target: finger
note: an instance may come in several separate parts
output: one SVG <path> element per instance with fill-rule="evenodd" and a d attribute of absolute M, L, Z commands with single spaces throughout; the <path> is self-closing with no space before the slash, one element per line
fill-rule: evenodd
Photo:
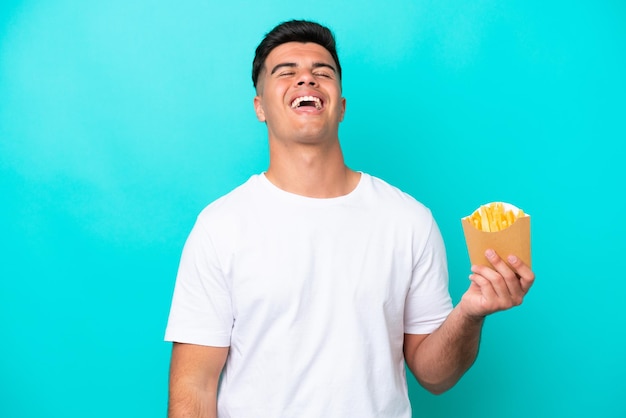
<path fill-rule="evenodd" d="M 469 291 L 462 297 L 465 299 L 474 301 L 473 309 L 476 315 L 485 316 L 495 312 L 507 309 L 511 307 L 510 297 L 504 298 L 499 296 L 494 288 L 492 281 L 479 274 L 473 274 L 469 276 L 472 284 Z M 473 297 L 469 296 L 472 288 L 474 288 Z"/>
<path fill-rule="evenodd" d="M 520 304 L 525 293 L 521 285 L 521 282 L 516 273 L 506 262 L 504 262 L 494 250 L 488 249 L 485 253 L 485 255 L 504 280 L 505 283 L 512 301 L 516 305 Z"/>
<path fill-rule="evenodd" d="M 492 268 L 485 266 L 472 266 L 471 271 L 476 274 L 480 276 L 489 283 L 490 287 L 494 289 L 495 295 L 499 298 L 506 300 L 511 300 L 511 293 L 506 283 L 501 274 Z"/>
<path fill-rule="evenodd" d="M 514 255 L 508 255 L 507 259 L 509 263 L 515 270 L 520 279 L 519 278 L 521 288 L 525 295 L 527 293 L 534 282 L 535 278 L 535 275 L 528 265 L 527 265 L 520 259 Z"/>
<path fill-rule="evenodd" d="M 491 281 L 487 279 L 481 274 L 472 274 L 468 277 L 472 283 L 472 285 L 477 287 L 484 300 L 490 300 L 488 301 L 496 300 L 498 297 L 497 291 L 494 288 Z"/>

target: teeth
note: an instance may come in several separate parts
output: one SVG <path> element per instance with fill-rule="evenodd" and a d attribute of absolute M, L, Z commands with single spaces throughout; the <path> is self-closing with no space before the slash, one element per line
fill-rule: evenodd
<path fill-rule="evenodd" d="M 307 101 L 315 103 L 315 107 L 319 110 L 322 108 L 321 101 L 319 98 L 312 96 L 303 96 L 297 98 L 292 102 L 291 107 L 293 108 L 297 108 L 300 104 L 301 103 Z"/>

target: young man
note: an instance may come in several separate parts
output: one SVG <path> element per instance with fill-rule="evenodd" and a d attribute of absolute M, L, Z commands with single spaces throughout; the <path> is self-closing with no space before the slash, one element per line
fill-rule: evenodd
<path fill-rule="evenodd" d="M 289 21 L 274 28 L 258 46 L 253 66 L 254 106 L 258 119 L 267 125 L 271 160 L 267 172 L 252 176 L 246 183 L 209 205 L 198 218 L 183 250 L 166 336 L 174 345 L 171 359 L 169 417 L 280 417 L 315 418 L 376 417 L 411 418 L 404 366 L 405 362 L 420 383 L 434 393 L 441 393 L 453 386 L 475 360 L 484 316 L 520 304 L 535 278 L 533 272 L 516 257 L 508 256 L 514 271 L 492 251 L 488 255 L 493 267 L 473 266 L 470 287 L 453 310 L 449 294 L 445 251 L 442 238 L 430 211 L 411 197 L 379 179 L 346 167 L 338 139 L 338 127 L 344 116 L 346 103 L 341 91 L 341 71 L 333 36 L 327 28 L 307 21 Z"/>

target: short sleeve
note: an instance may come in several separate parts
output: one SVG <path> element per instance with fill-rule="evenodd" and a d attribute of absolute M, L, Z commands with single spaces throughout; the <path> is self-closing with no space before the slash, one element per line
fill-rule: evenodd
<path fill-rule="evenodd" d="M 427 238 L 416 259 L 413 269 L 411 283 L 407 297 L 404 315 L 405 333 L 412 334 L 429 334 L 436 330 L 444 321 L 452 309 L 452 303 L 448 287 L 448 276 L 447 261 L 444 243 L 439 228 L 431 216 L 430 229 L 427 234 Z"/>
<path fill-rule="evenodd" d="M 198 219 L 184 245 L 175 285 L 173 297 L 164 340 L 169 341 L 211 346 L 226 347 L 230 345 L 230 340 L 233 323 L 233 316 L 230 289 L 222 270 L 210 235 Z"/>

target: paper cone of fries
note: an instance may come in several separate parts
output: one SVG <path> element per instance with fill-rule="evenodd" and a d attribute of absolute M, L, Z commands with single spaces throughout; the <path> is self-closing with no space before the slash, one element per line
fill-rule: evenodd
<path fill-rule="evenodd" d="M 506 257 L 511 254 L 515 255 L 531 267 L 530 215 L 526 214 L 520 209 L 511 204 L 503 202 L 492 202 L 477 209 L 472 215 L 461 219 L 471 264 L 491 266 L 484 254 L 487 249 L 492 248 L 506 263 Z"/>

